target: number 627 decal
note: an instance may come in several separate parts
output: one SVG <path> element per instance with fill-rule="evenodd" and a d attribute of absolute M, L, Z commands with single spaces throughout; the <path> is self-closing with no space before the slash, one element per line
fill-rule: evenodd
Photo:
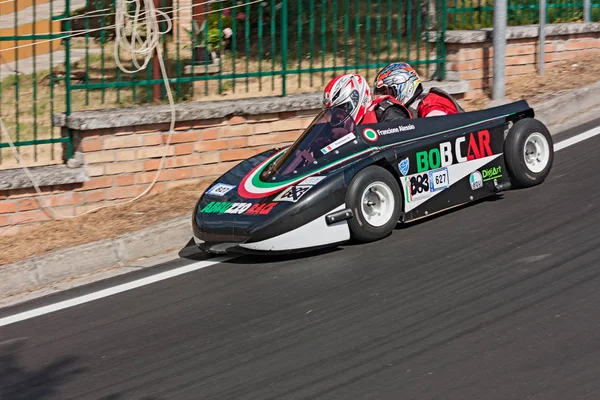
<path fill-rule="evenodd" d="M 445 189 L 449 186 L 449 176 L 447 168 L 444 167 L 439 169 L 428 171 L 429 177 L 430 191 L 432 192 L 439 191 Z"/>

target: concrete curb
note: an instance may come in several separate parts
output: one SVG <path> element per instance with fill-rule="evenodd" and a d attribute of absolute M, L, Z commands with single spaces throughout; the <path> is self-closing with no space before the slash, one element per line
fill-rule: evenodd
<path fill-rule="evenodd" d="M 30 291 L 62 281 L 76 275 L 88 274 L 115 266 L 120 266 L 141 258 L 154 256 L 170 250 L 178 250 L 184 247 L 192 237 L 191 214 L 114 238 L 56 251 L 46 255 L 32 258 L 12 264 L 0 266 L 0 297 L 8 296 L 19 292 Z M 600 97 L 596 94 L 600 87 L 600 81 L 585 88 L 572 90 L 548 100 L 532 105 L 536 113 L 536 117 L 549 127 L 561 123 L 565 120 L 600 105 Z"/>
<path fill-rule="evenodd" d="M 185 247 L 191 238 L 191 214 L 116 237 L 60 250 L 38 257 L 34 257 L 8 265 L 0 266 L 0 298 L 54 284 L 74 276 L 78 276 L 93 273 L 104 269 L 123 265 L 132 261 Z"/>
<path fill-rule="evenodd" d="M 577 115 L 594 107 L 600 105 L 600 96 L 597 94 L 600 89 L 600 81 L 583 88 L 567 91 L 563 94 L 558 94 L 551 99 L 545 100 L 537 105 L 533 105 L 537 119 L 541 121 L 549 127 L 558 124 L 567 119 Z"/>

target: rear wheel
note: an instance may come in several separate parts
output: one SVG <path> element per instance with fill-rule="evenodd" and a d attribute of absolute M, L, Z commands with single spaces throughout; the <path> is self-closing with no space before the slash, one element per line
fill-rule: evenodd
<path fill-rule="evenodd" d="M 523 188 L 534 186 L 543 182 L 548 175 L 552 167 L 554 154 L 553 147 L 553 140 L 547 128 L 540 121 L 529 118 L 525 118 L 516 122 L 510 130 L 504 143 L 506 164 L 512 181 L 516 186 Z"/>
<path fill-rule="evenodd" d="M 393 175 L 385 169 L 377 166 L 369 166 L 361 171 L 353 178 L 346 196 L 346 205 L 352 209 L 354 216 L 349 222 L 352 238 L 361 242 L 368 242 L 381 239 L 389 235 L 397 224 L 401 209 L 401 191 Z"/>

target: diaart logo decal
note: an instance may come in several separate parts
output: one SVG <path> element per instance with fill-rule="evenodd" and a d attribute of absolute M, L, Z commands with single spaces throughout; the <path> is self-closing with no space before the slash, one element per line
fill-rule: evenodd
<path fill-rule="evenodd" d="M 494 167 L 487 169 L 482 170 L 483 182 L 486 182 L 495 179 L 501 178 L 502 176 L 502 170 L 501 166 L 496 166 L 498 167 Z"/>
<path fill-rule="evenodd" d="M 379 137 L 377 132 L 373 129 L 369 128 L 363 130 L 363 135 L 367 141 L 372 142 L 373 142 L 377 141 L 378 137 Z"/>

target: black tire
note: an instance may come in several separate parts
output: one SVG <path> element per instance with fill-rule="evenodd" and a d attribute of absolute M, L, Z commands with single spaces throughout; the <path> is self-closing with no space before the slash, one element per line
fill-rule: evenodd
<path fill-rule="evenodd" d="M 519 188 L 526 188 L 541 184 L 547 177 L 552 167 L 554 154 L 552 137 L 544 124 L 537 120 L 530 118 L 525 118 L 516 122 L 511 128 L 505 140 L 504 147 L 506 165 L 513 185 Z M 547 161 L 545 161 L 546 157 L 542 157 L 537 169 L 526 161 L 534 157 L 528 154 L 532 150 L 536 150 L 546 148 L 547 156 Z M 528 149 L 525 148 L 527 142 L 529 142 Z"/>
<path fill-rule="evenodd" d="M 392 174 L 384 168 L 376 166 L 370 166 L 357 173 L 350 183 L 346 196 L 346 204 L 353 212 L 354 216 L 349 221 L 349 225 L 352 239 L 361 242 L 369 242 L 379 240 L 391 234 L 397 223 L 401 212 L 402 202 L 402 195 L 398 183 Z M 386 223 L 378 226 L 370 224 L 363 213 L 361 201 L 364 193 L 371 184 L 382 184 L 388 187 L 393 197 L 393 207 L 389 219 Z M 380 199 L 379 195 L 377 195 L 377 186 L 372 193 Z"/>

